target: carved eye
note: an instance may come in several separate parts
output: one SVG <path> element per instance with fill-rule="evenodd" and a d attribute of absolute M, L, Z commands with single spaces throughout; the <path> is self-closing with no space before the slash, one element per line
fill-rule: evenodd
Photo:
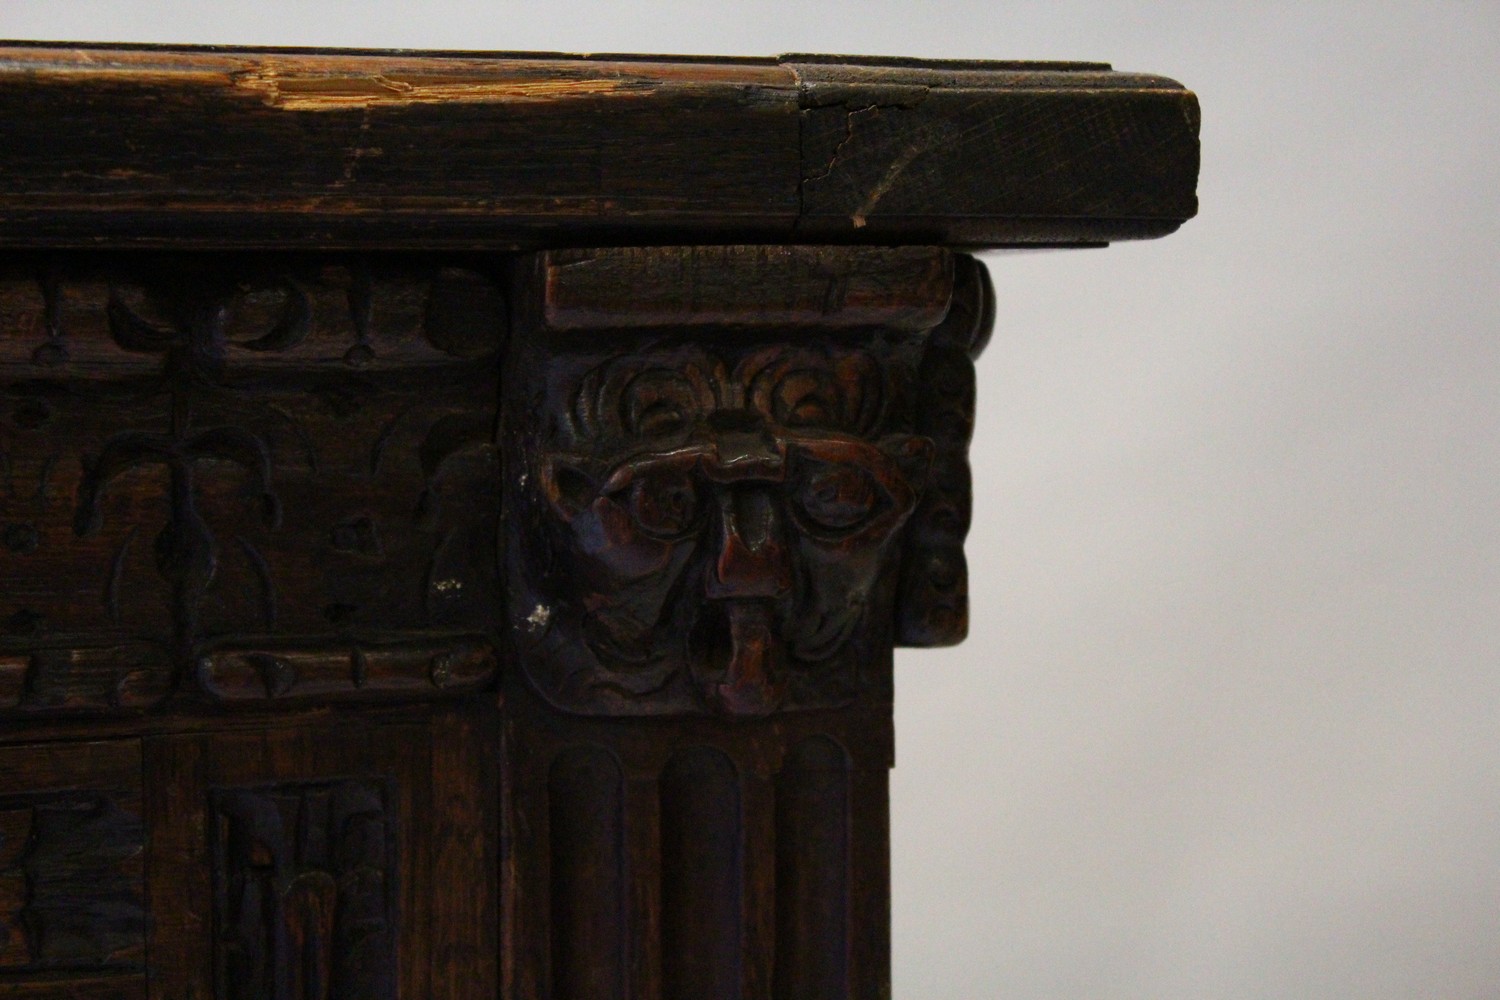
<path fill-rule="evenodd" d="M 833 427 L 841 424 L 839 387 L 830 373 L 807 370 L 791 372 L 775 388 L 773 418 L 786 427 Z"/>
<path fill-rule="evenodd" d="M 621 500 L 641 530 L 650 535 L 665 539 L 678 538 L 692 531 L 698 519 L 699 509 L 697 486 L 690 474 L 679 470 L 661 470 L 636 477 L 625 490 L 625 495 Z"/>
<path fill-rule="evenodd" d="M 686 373 L 656 367 L 640 373 L 631 380 L 622 397 L 622 414 L 624 426 L 630 434 L 646 438 L 670 435 L 684 430 L 698 418 L 703 408 L 699 388 Z"/>
<path fill-rule="evenodd" d="M 795 496 L 796 505 L 801 515 L 815 526 L 838 532 L 850 532 L 860 527 L 881 511 L 889 501 L 885 491 L 866 470 L 854 465 L 840 465 L 816 462 L 805 476 Z"/>
<path fill-rule="evenodd" d="M 681 409 L 667 401 L 656 401 L 641 407 L 639 411 L 631 414 L 631 422 L 637 434 L 644 437 L 654 437 L 673 433 L 683 428 L 686 419 Z"/>

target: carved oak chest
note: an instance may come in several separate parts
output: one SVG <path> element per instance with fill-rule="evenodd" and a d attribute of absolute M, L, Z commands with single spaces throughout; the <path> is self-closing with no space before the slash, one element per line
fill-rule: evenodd
<path fill-rule="evenodd" d="M 887 773 L 892 761 L 892 647 L 954 644 L 964 636 L 974 369 L 993 322 L 993 295 L 975 247 L 1081 246 L 1168 234 L 1195 211 L 1197 104 L 1177 83 L 1093 65 L 935 62 L 795 56 L 765 59 L 317 52 L 11 45 L 0 52 L 0 995 L 170 1000 L 466 998 L 875 998 L 889 995 Z"/>

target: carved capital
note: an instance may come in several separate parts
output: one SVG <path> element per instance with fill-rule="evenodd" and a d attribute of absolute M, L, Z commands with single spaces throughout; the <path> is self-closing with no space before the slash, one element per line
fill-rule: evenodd
<path fill-rule="evenodd" d="M 988 334 L 990 294 L 980 264 L 943 249 L 741 247 L 594 250 L 541 254 L 520 270 L 520 313 L 508 356 L 506 538 L 512 623 L 531 683 L 558 709 L 584 714 L 645 715 L 712 712 L 755 716 L 782 709 L 829 708 L 889 695 L 889 649 L 894 643 L 939 644 L 961 638 L 967 621 L 961 541 L 969 520 L 966 449 L 972 422 L 972 351 Z"/>

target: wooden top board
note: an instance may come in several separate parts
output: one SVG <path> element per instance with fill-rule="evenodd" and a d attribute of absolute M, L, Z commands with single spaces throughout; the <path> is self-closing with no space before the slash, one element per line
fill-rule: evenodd
<path fill-rule="evenodd" d="M 312 247 L 497 249 L 694 243 L 921 244 L 968 247 L 1092 244 L 1169 234 L 1196 211 L 1198 107 L 1193 93 L 1162 77 L 1112 71 L 1103 64 L 940 61 L 805 55 L 753 58 L 115 46 L 0 42 L 0 247 Z"/>

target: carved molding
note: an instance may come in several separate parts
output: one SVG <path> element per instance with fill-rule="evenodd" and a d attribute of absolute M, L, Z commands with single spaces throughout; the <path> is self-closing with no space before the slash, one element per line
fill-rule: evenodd
<path fill-rule="evenodd" d="M 12 554 L 0 566 L 0 712 L 149 709 L 184 688 L 222 701 L 428 697 L 483 688 L 494 675 L 485 655 L 437 648 L 493 643 L 508 624 L 535 688 L 557 708 L 587 714 L 764 713 L 844 705 L 886 692 L 891 644 L 938 645 L 961 639 L 968 619 L 962 543 L 970 519 L 967 444 L 973 421 L 973 354 L 988 332 L 993 297 L 975 261 L 938 248 L 699 247 L 561 251 L 466 266 L 387 264 L 368 258 L 163 258 L 148 265 L 104 257 L 92 265 L 13 261 L 0 274 L 0 540 Z"/>
<path fill-rule="evenodd" d="M 126 644 L 118 646 L 75 649 L 40 649 L 27 654 L 0 654 L 0 717 L 61 712 L 97 712 L 143 710 L 159 704 L 169 693 L 170 659 L 163 648 L 146 644 Z"/>
<path fill-rule="evenodd" d="M 447 641 L 394 644 L 358 644 L 340 648 L 262 647 L 237 647 L 217 649 L 199 658 L 199 683 L 208 694 L 224 702 L 257 702 L 307 699 L 328 700 L 359 700 L 465 694 L 483 688 L 496 677 L 497 663 L 494 649 L 486 640 L 461 638 Z"/>
<path fill-rule="evenodd" d="M 962 547 L 970 526 L 972 506 L 972 480 L 967 449 L 973 432 L 975 407 L 975 375 L 973 362 L 987 345 L 994 323 L 994 295 L 986 270 L 979 261 L 963 256 L 956 258 L 954 293 L 948 313 L 928 338 L 917 373 L 923 402 L 916 413 L 917 430 L 933 442 L 933 459 L 925 491 L 911 521 L 897 604 L 896 644 L 919 647 L 953 645 L 965 639 L 968 626 L 967 565 Z"/>

